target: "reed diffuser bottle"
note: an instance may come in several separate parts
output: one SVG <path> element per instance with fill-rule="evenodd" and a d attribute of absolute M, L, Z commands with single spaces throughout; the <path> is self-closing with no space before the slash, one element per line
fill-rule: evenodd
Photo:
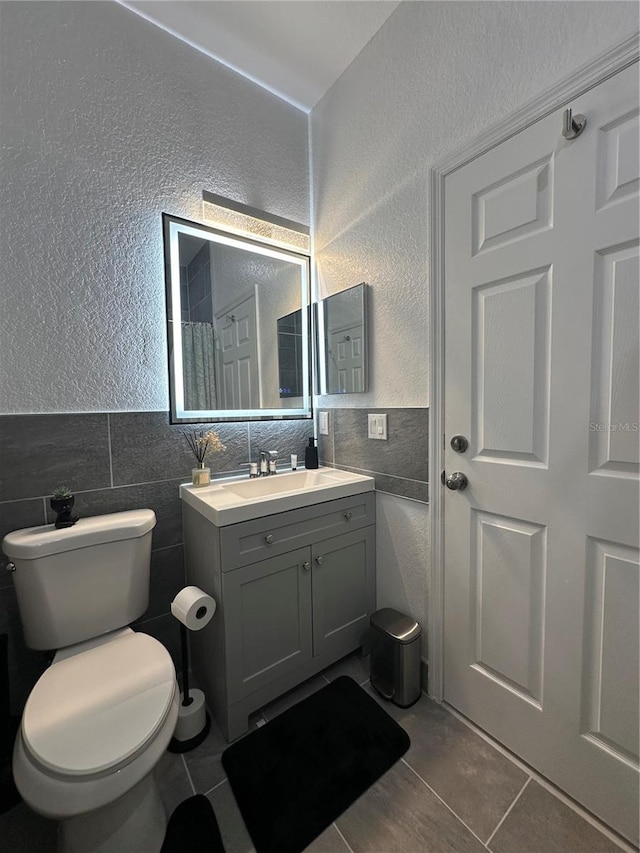
<path fill-rule="evenodd" d="M 187 443 L 196 460 L 197 465 L 192 470 L 192 484 L 197 487 L 210 485 L 211 476 L 211 470 L 206 463 L 206 455 L 213 454 L 225 451 L 226 448 L 220 439 L 219 434 L 213 431 L 193 431 L 191 432 L 183 431 Z"/>

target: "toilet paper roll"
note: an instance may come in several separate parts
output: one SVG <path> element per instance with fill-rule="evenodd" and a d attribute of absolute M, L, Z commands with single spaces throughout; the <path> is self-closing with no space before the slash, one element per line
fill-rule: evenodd
<path fill-rule="evenodd" d="M 203 692 L 197 689 L 190 691 L 191 704 L 187 706 L 182 704 L 183 698 L 181 694 L 178 718 L 174 734 L 174 738 L 179 741 L 187 741 L 197 736 L 204 728 L 206 724 L 206 717 L 205 698 Z"/>
<path fill-rule="evenodd" d="M 216 601 L 199 588 L 194 586 L 187 586 L 178 593 L 171 604 L 171 614 L 190 630 L 199 630 L 206 626 L 213 616 L 216 609 Z"/>

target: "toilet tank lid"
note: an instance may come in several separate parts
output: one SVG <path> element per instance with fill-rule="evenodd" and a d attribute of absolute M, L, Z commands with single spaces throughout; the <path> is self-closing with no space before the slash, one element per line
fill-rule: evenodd
<path fill-rule="evenodd" d="M 73 527 L 56 529 L 54 524 L 22 529 L 7 534 L 2 543 L 2 550 L 8 558 L 33 560 L 60 553 L 100 544 L 140 537 L 152 530 L 156 522 L 155 513 L 148 508 L 82 518 Z"/>

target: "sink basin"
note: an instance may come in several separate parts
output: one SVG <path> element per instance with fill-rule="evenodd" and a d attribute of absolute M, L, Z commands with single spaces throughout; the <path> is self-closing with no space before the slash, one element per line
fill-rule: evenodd
<path fill-rule="evenodd" d="M 336 484 L 336 479 L 318 469 L 319 470 L 293 472 L 283 475 L 272 475 L 251 480 L 230 483 L 222 487 L 226 490 L 246 499 L 252 499 L 265 496 L 282 494 L 325 485 L 330 486 Z"/>
<path fill-rule="evenodd" d="M 328 468 L 275 474 L 250 480 L 237 478 L 215 481 L 205 487 L 195 487 L 189 484 L 180 485 L 180 498 L 218 526 L 224 526 L 322 502 L 336 499 L 373 490 L 375 484 L 373 478 L 350 472 Z"/>

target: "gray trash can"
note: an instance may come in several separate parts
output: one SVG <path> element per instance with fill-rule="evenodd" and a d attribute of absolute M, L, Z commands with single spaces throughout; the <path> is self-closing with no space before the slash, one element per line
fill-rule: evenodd
<path fill-rule="evenodd" d="M 415 620 L 391 608 L 384 608 L 373 613 L 370 619 L 371 629 L 371 683 L 378 693 L 401 707 L 408 707 L 418 700 L 421 692 L 420 679 L 420 647 L 421 627 Z"/>

